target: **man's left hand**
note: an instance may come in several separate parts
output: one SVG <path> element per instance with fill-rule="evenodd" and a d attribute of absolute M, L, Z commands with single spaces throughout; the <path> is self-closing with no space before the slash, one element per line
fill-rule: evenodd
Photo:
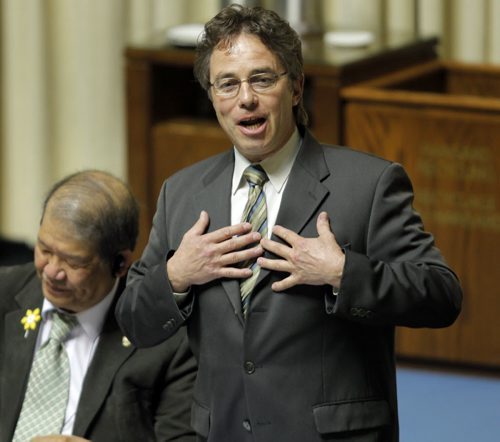
<path fill-rule="evenodd" d="M 274 226 L 273 233 L 288 244 L 282 244 L 266 238 L 261 239 L 261 244 L 264 249 L 282 258 L 283 259 L 270 259 L 259 257 L 257 261 L 261 267 L 271 270 L 290 273 L 290 275 L 283 280 L 273 283 L 272 289 L 279 292 L 299 284 L 318 285 L 329 284 L 338 289 L 342 278 L 345 259 L 344 253 L 338 244 L 330 227 L 328 216 L 326 212 L 321 212 L 317 219 L 318 238 L 305 238 L 288 229 L 278 225 Z"/>

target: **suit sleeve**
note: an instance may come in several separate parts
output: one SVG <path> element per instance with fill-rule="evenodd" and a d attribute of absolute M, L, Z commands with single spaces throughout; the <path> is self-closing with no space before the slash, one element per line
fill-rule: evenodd
<path fill-rule="evenodd" d="M 177 330 L 184 322 L 191 312 L 192 302 L 188 302 L 181 310 L 177 305 L 170 285 L 166 269 L 166 260 L 172 252 L 167 237 L 166 206 L 167 194 L 167 182 L 165 182 L 161 190 L 150 236 L 140 260 L 133 264 L 128 274 L 127 286 L 116 307 L 116 316 L 122 330 L 134 345 L 138 347 L 147 347 L 155 345 L 174 335 Z"/>
<path fill-rule="evenodd" d="M 190 420 L 193 388 L 196 376 L 196 363 L 188 344 L 188 340 L 184 327 L 181 327 L 174 340 L 168 341 L 176 344 L 176 349 L 172 358 L 165 376 L 164 387 L 161 393 L 155 415 L 155 428 L 156 440 L 159 442 L 172 442 L 174 441 L 185 442 L 196 441 L 195 434 L 190 425 Z M 177 343 L 177 336 L 181 337 Z"/>
<path fill-rule="evenodd" d="M 346 248 L 346 259 L 340 292 L 331 310 L 334 315 L 361 322 L 382 325 L 394 325 L 416 327 L 444 327 L 453 323 L 460 312 L 462 297 L 462 292 L 458 279 L 444 261 L 439 251 L 435 246 L 433 236 L 424 230 L 421 218 L 413 208 L 413 190 L 410 180 L 400 165 L 392 163 L 383 171 L 376 185 L 366 236 L 366 253 Z"/>

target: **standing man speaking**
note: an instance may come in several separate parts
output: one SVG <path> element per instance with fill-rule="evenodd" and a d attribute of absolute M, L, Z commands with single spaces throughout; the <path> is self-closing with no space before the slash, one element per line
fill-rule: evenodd
<path fill-rule="evenodd" d="M 118 320 L 134 345 L 151 346 L 168 338 L 185 322 L 199 367 L 191 419 L 200 441 L 310 442 L 329 441 L 398 441 L 394 346 L 394 326 L 439 327 L 451 325 L 460 311 L 461 289 L 455 274 L 448 268 L 412 206 L 413 196 L 411 183 L 400 165 L 343 147 L 321 145 L 306 128 L 307 118 L 303 105 L 304 74 L 300 40 L 289 24 L 272 11 L 231 5 L 208 22 L 196 53 L 195 76 L 209 95 L 220 124 L 235 148 L 189 167 L 164 181 L 149 241 L 140 260 L 133 265 L 125 291 L 117 307 Z"/>

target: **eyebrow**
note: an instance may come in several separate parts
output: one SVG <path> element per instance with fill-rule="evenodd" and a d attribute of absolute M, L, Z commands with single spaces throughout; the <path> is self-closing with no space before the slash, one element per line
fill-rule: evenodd
<path fill-rule="evenodd" d="M 88 257 L 83 257 L 79 255 L 74 255 L 59 251 L 55 253 L 63 259 L 63 260 L 73 262 L 78 264 L 82 264 L 82 265 L 90 263 L 92 260 L 92 258 L 89 259 Z M 37 242 L 44 248 L 49 250 L 53 252 L 54 251 L 52 247 L 51 247 L 47 244 L 38 236 L 37 238 Z"/>
<path fill-rule="evenodd" d="M 247 78 L 257 74 L 266 73 L 273 73 L 277 72 L 273 69 L 269 67 L 270 68 L 260 68 L 252 69 L 249 74 Z M 231 72 L 224 72 L 226 73 L 221 73 L 216 76 L 215 80 L 226 78 L 239 78 L 235 73 Z"/>

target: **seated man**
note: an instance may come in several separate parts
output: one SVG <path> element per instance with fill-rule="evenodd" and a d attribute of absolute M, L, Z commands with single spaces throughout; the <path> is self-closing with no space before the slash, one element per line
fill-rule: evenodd
<path fill-rule="evenodd" d="M 124 337 L 114 318 L 114 306 L 124 287 L 124 278 L 131 262 L 138 232 L 138 206 L 127 186 L 115 177 L 101 171 L 83 171 L 59 181 L 50 191 L 44 205 L 35 250 L 34 264 L 0 268 L 0 441 L 59 440 L 128 441 L 189 441 L 195 439 L 189 424 L 192 390 L 196 372 L 196 366 L 183 329 L 173 339 L 148 349 L 137 349 Z M 50 435 L 75 435 L 68 438 Z"/>

